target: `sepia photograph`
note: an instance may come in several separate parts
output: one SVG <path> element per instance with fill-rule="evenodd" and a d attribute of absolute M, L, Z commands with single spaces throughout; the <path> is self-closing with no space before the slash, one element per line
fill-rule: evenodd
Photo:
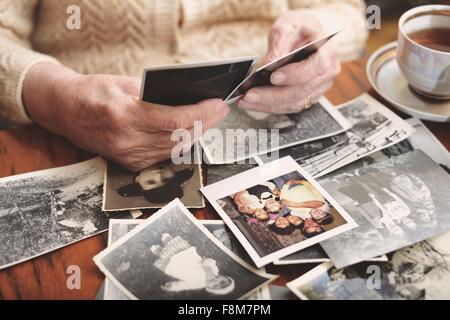
<path fill-rule="evenodd" d="M 355 223 L 345 211 L 323 188 L 303 171 L 293 159 L 289 157 L 285 158 L 254 168 L 209 186 L 202 188 L 203 193 L 248 253 L 257 267 L 261 267 L 276 260 L 356 227 Z"/>
<path fill-rule="evenodd" d="M 357 223 L 359 227 L 336 237 L 331 241 L 324 241 L 320 243 L 337 268 L 345 267 L 398 249 L 440 234 L 450 229 L 450 217 L 448 213 L 448 205 L 450 201 L 450 175 L 421 150 L 415 150 L 368 166 L 323 179 L 320 183 L 347 211 Z"/>
<path fill-rule="evenodd" d="M 318 102 L 308 109 L 296 114 L 280 115 L 270 115 L 258 113 L 246 112 L 238 108 L 232 108 L 226 119 L 217 129 L 209 130 L 205 133 L 201 140 L 203 151 L 209 164 L 224 164 L 242 161 L 258 154 L 263 154 L 291 146 L 332 136 L 343 132 L 350 128 L 350 124 L 326 98 L 321 98 Z M 259 129 L 268 130 L 278 130 L 274 141 L 271 134 L 267 133 L 267 139 L 262 139 Z M 228 129 L 233 129 L 240 133 L 238 137 L 227 135 Z M 259 143 L 251 143 L 254 139 Z M 219 133 L 222 138 L 218 139 Z"/>
<path fill-rule="evenodd" d="M 399 117 L 387 108 L 365 93 L 351 101 L 337 107 L 339 111 L 343 116 L 352 126 L 348 131 L 326 138 L 301 144 L 278 151 L 280 157 L 289 155 L 295 159 L 305 170 L 317 178 L 323 176 L 352 162 L 385 148 L 393 145 L 409 137 L 414 131 L 413 127 Z M 270 153 L 259 157 L 265 162 L 269 162 L 272 156 Z"/>
<path fill-rule="evenodd" d="M 322 264 L 287 285 L 299 298 L 307 300 L 437 300 L 448 299 L 450 292 L 450 233 L 444 234 L 399 250 L 391 254 L 388 262 L 371 263 L 367 262 L 361 263 L 341 269 L 337 269 L 330 263 Z"/>
<path fill-rule="evenodd" d="M 272 281 L 275 277 L 253 268 L 242 260 L 218 240 L 197 220 L 191 214 L 177 198 L 103 251 L 94 257 L 94 261 L 103 273 L 130 299 L 143 299 L 147 300 L 162 299 L 170 300 L 225 299 L 235 299 L 244 298 L 260 287 Z"/>
<path fill-rule="evenodd" d="M 180 198 L 183 203 L 189 208 L 200 208 L 204 207 L 204 200 L 199 190 L 202 186 L 201 164 L 185 164 L 175 165 L 170 159 L 163 162 L 153 165 L 138 172 L 132 172 L 120 167 L 111 161 L 107 161 L 106 170 L 104 181 L 103 211 L 117 211 L 137 209 L 160 208 L 176 198 Z"/>
<path fill-rule="evenodd" d="M 108 227 L 108 218 L 101 210 L 102 187 L 104 170 L 104 161 L 101 157 L 68 166 L 18 175 L 0 179 L 0 269 L 17 264 L 105 231 Z"/>

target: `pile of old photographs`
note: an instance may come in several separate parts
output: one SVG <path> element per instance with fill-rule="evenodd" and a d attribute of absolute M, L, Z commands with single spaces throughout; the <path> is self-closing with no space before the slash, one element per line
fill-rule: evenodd
<path fill-rule="evenodd" d="M 323 128 L 333 128 L 335 121 L 328 123 L 327 117 L 322 117 L 316 133 L 306 124 L 308 135 L 317 137 L 270 153 L 254 154 L 254 162 L 226 164 L 216 160 L 208 166 L 208 183 L 202 192 L 243 246 L 258 268 L 272 262 L 276 265 L 291 265 L 307 263 L 323 263 L 316 268 L 288 284 L 288 288 L 300 299 L 450 299 L 450 154 L 419 120 L 411 119 L 404 121 L 368 95 L 363 95 L 336 108 L 345 120 L 350 123 L 350 129 L 321 137 Z M 281 141 L 288 141 L 290 130 L 283 130 Z M 303 122 L 291 130 L 293 137 L 298 135 L 298 128 L 305 126 Z M 296 115 L 288 117 L 295 122 Z M 273 161 L 278 155 L 282 159 Z"/>
<path fill-rule="evenodd" d="M 176 164 L 172 161 L 156 164 L 137 173 L 126 171 L 113 163 L 97 158 L 74 165 L 0 179 L 0 270 L 105 231 L 109 229 L 108 247 L 93 258 L 106 278 L 97 298 L 110 300 L 141 299 L 312 299 L 429 299 L 450 298 L 450 155 L 425 126 L 416 119 L 403 120 L 369 95 L 365 94 L 336 108 L 325 98 L 299 114 L 276 116 L 247 113 L 234 108 L 225 122 L 211 134 L 206 132 L 200 143 L 208 163 L 202 169 L 199 148 L 193 148 L 191 164 Z M 251 149 L 245 139 L 231 141 L 234 147 L 220 146 L 215 136 L 219 132 L 226 136 L 227 129 L 239 129 L 245 132 L 268 128 L 280 128 L 277 147 L 267 140 L 267 148 Z M 266 265 L 296 265 L 306 263 L 323 263 L 288 284 L 289 290 L 270 284 L 278 276 L 266 273 Z M 187 209 L 205 207 L 204 196 L 221 220 L 197 220 Z M 135 220 L 143 209 L 160 209 L 147 219 Z M 204 172 L 207 184 L 203 184 Z"/>

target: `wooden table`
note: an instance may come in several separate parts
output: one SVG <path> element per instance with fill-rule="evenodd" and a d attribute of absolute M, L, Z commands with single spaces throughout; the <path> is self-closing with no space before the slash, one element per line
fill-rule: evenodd
<path fill-rule="evenodd" d="M 0 299 L 93 299 L 104 278 L 102 274 L 93 263 L 92 257 L 106 247 L 108 234 L 104 233 L 10 268 L 0 271 Z M 0 132 L 0 177 L 8 176 L 38 170 L 67 165 L 91 158 L 93 156 L 80 150 L 64 139 L 54 135 L 37 126 L 34 125 L 22 128 Z M 335 104 L 340 104 L 368 91 L 377 98 L 381 99 L 371 89 L 365 75 L 366 58 L 358 61 L 343 64 L 343 70 L 334 87 L 326 96 Z M 269 266 L 267 271 L 282 275 L 274 284 L 282 285 L 287 281 L 294 279 L 316 265 L 296 265 L 279 267 Z M 66 269 L 71 265 L 78 265 L 81 270 L 81 290 L 69 290 L 66 285 L 67 277 Z M 433 133 L 450 149 L 450 124 L 426 123 Z M 195 212 L 196 217 L 202 219 L 218 219 L 217 215 L 209 208 Z"/>

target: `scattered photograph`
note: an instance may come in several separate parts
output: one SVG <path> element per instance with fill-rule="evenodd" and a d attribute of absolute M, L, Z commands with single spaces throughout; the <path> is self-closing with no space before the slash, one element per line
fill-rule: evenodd
<path fill-rule="evenodd" d="M 219 299 L 230 300 L 244 298 L 260 287 L 272 281 L 275 277 L 253 268 L 227 248 L 193 217 L 180 201 L 176 199 L 93 258 L 94 261 L 113 284 L 121 290 L 129 299 L 168 300 L 176 300 Z"/>
<path fill-rule="evenodd" d="M 335 32 L 315 40 L 304 45 L 260 67 L 251 74 L 237 86 L 231 94 L 227 97 L 226 101 L 231 101 L 243 95 L 252 88 L 271 85 L 270 77 L 274 71 L 288 64 L 301 62 L 313 54 L 332 38 L 336 36 L 339 32 Z"/>
<path fill-rule="evenodd" d="M 310 108 L 296 114 L 288 115 L 270 115 L 247 112 L 237 108 L 231 108 L 231 112 L 218 128 L 208 130 L 202 138 L 201 142 L 208 164 L 224 164 L 242 161 L 258 154 L 263 154 L 291 146 L 332 136 L 341 133 L 350 128 L 350 124 L 326 98 L 322 98 Z M 272 136 L 268 131 L 264 140 L 260 130 L 269 130 L 273 129 L 278 130 L 274 140 Z M 238 137 L 227 135 L 228 129 L 234 129 Z M 255 140 L 259 143 L 249 143 Z"/>
<path fill-rule="evenodd" d="M 121 237 L 125 235 L 132 230 L 141 223 L 146 221 L 142 219 L 138 220 L 130 220 L 112 219 L 109 221 L 108 246 L 109 246 L 116 241 Z M 119 289 L 118 289 L 107 277 L 104 282 L 104 289 L 103 300 L 129 300 L 127 296 Z"/>
<path fill-rule="evenodd" d="M 199 190 L 202 185 L 201 164 L 185 164 L 175 165 L 170 159 L 142 170 L 138 173 L 132 172 L 122 168 L 111 161 L 107 161 L 106 172 L 104 182 L 103 211 L 117 211 L 139 209 L 160 208 L 176 198 L 180 198 L 183 203 L 189 208 L 200 208 L 204 207 L 204 200 Z"/>
<path fill-rule="evenodd" d="M 226 226 L 222 220 L 199 220 L 206 229 L 212 233 L 215 238 L 216 238 L 229 249 L 249 264 L 252 264 L 251 259 L 231 232 Z M 121 220 L 111 219 L 109 229 L 108 246 L 132 230 L 141 223 L 145 222 L 145 220 Z M 105 280 L 103 300 L 129 300 L 127 296 L 119 289 L 107 278 Z M 268 285 L 263 285 L 245 298 L 248 300 L 263 300 L 270 299 L 270 295 Z"/>
<path fill-rule="evenodd" d="M 68 166 L 23 174 L 0 179 L 0 269 L 8 267 L 25 261 L 105 231 L 108 227 L 108 217 L 101 212 L 102 187 L 105 163 L 102 158 L 95 158 L 91 160 Z"/>
<path fill-rule="evenodd" d="M 274 261 L 273 264 L 276 265 L 282 265 L 303 264 L 329 262 L 332 261 L 331 260 L 321 246 L 319 244 L 306 248 L 283 258 Z M 366 260 L 369 261 L 388 261 L 388 257 L 385 255 Z"/>
<path fill-rule="evenodd" d="M 335 237 L 330 241 L 326 240 L 320 243 L 337 268 L 342 268 L 398 249 L 440 234 L 450 229 L 450 216 L 448 212 L 448 205 L 450 201 L 450 175 L 421 150 L 415 150 L 383 161 L 327 178 L 322 179 L 320 183 L 347 211 L 357 223 L 359 227 Z"/>
<path fill-rule="evenodd" d="M 446 171 L 450 174 L 450 153 L 447 149 L 419 119 L 411 118 L 406 121 L 416 130 L 414 134 L 409 138 L 407 140 L 410 146 L 410 151 L 415 150 L 421 150 L 430 157 Z M 402 150 L 406 150 L 408 148 L 401 148 L 401 150 L 398 150 L 393 146 L 383 153 L 386 157 L 398 155 Z"/>
<path fill-rule="evenodd" d="M 289 155 L 295 159 L 307 172 L 317 178 L 325 175 L 366 156 L 387 147 L 394 145 L 407 138 L 414 133 L 414 128 L 376 100 L 367 94 L 363 94 L 355 99 L 337 107 L 339 111 L 352 126 L 348 131 L 319 140 L 305 143 L 278 151 L 280 157 Z M 270 153 L 259 157 L 264 162 L 269 162 L 273 158 Z"/>
<path fill-rule="evenodd" d="M 274 265 L 284 265 L 297 264 L 316 263 L 320 263 L 328 261 L 331 261 L 327 254 L 319 244 L 317 244 L 299 251 L 282 258 L 278 259 L 273 262 Z"/>
<path fill-rule="evenodd" d="M 254 163 L 245 163 L 241 164 L 235 163 L 236 164 L 214 165 L 207 165 L 207 172 L 206 185 L 210 185 L 243 172 L 258 166 L 256 162 Z"/>
<path fill-rule="evenodd" d="M 203 193 L 245 249 L 257 267 L 261 267 L 278 259 L 288 255 L 349 230 L 356 226 L 353 220 L 337 202 L 317 183 L 290 157 L 285 158 L 257 167 L 201 189 Z"/>
<path fill-rule="evenodd" d="M 288 288 L 270 284 L 269 287 L 270 300 L 280 300 L 284 301 L 289 300 L 298 300 L 298 297 L 290 290 Z"/>
<path fill-rule="evenodd" d="M 419 119 L 411 118 L 405 121 L 415 129 L 414 133 L 406 139 L 394 145 L 381 150 L 370 155 L 355 161 L 339 169 L 328 174 L 324 177 L 318 179 L 320 184 L 321 179 L 343 174 L 347 172 L 351 173 L 355 170 L 375 163 L 384 161 L 393 157 L 397 156 L 416 150 L 421 150 L 430 157 L 446 171 L 450 174 L 450 153 Z"/>
<path fill-rule="evenodd" d="M 287 284 L 290 289 L 301 299 L 316 300 L 437 300 L 448 299 L 450 295 L 450 232 L 429 240 L 423 241 L 397 251 L 392 254 L 388 262 L 371 263 L 367 262 L 361 263 L 342 269 L 337 269 L 330 263 L 324 263 L 297 279 Z"/>
<path fill-rule="evenodd" d="M 250 265 L 254 264 L 251 259 L 245 250 L 233 234 L 222 220 L 199 220 L 213 235 L 216 238 L 224 244 L 225 246 Z M 257 289 L 253 293 L 246 297 L 247 300 L 270 300 L 270 294 L 268 285 L 264 285 Z"/>

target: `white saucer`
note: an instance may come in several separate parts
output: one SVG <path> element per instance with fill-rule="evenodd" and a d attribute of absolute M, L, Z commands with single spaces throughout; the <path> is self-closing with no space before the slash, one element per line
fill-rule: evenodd
<path fill-rule="evenodd" d="M 438 122 L 450 122 L 450 101 L 440 101 L 423 98 L 411 90 L 406 80 L 403 76 L 398 66 L 396 59 L 396 52 L 397 42 L 391 42 L 376 51 L 370 58 L 367 64 L 366 71 L 368 79 L 371 85 L 377 93 L 389 102 L 395 107 L 407 114 L 420 119 Z"/>

